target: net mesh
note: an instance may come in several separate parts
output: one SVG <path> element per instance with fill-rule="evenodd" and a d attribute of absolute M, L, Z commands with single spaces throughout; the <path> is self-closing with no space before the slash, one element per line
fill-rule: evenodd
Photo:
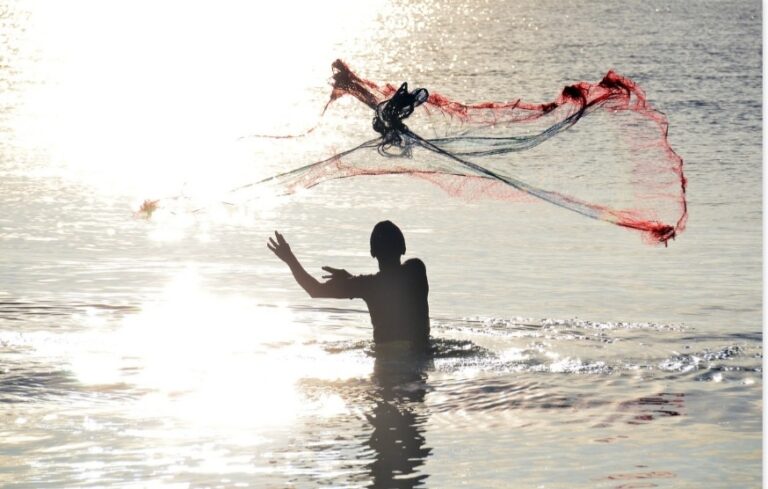
<path fill-rule="evenodd" d="M 565 87 L 552 102 L 537 104 L 516 100 L 505 102 L 462 103 L 422 88 L 410 91 L 406 83 L 397 87 L 391 84 L 379 85 L 356 74 L 341 59 L 333 62 L 332 92 L 323 114 L 341 97 L 353 97 L 373 111 L 373 137 L 353 148 L 337 152 L 325 159 L 230 190 L 231 198 L 255 188 L 272 187 L 277 193 L 290 193 L 331 180 L 367 175 L 402 174 L 430 181 L 450 194 L 467 199 L 486 198 L 521 201 L 539 199 L 593 219 L 640 231 L 648 243 L 666 243 L 684 230 L 687 217 L 683 160 L 668 144 L 668 118 L 648 103 L 644 91 L 631 80 L 610 70 L 599 83 L 580 82 Z M 288 139 L 307 137 L 315 127 L 302 134 L 289 136 L 253 136 L 257 138 Z M 146 201 L 144 206 L 153 212 L 163 201 Z"/>

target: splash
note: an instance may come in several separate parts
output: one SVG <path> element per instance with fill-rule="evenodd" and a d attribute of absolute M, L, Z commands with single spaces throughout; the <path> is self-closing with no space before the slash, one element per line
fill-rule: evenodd
<path fill-rule="evenodd" d="M 378 136 L 328 158 L 231 190 L 232 195 L 258 187 L 276 186 L 280 192 L 289 194 L 330 180 L 369 175 L 402 174 L 428 180 L 453 195 L 469 199 L 488 198 L 507 200 L 539 199 L 584 216 L 642 232 L 646 242 L 666 244 L 684 230 L 687 218 L 686 185 L 682 159 L 668 144 L 668 118 L 649 104 L 642 89 L 631 80 L 610 70 L 599 83 L 580 82 L 565 87 L 552 102 L 536 104 L 520 100 L 466 104 L 422 88 L 410 91 L 407 84 L 381 86 L 356 74 L 340 59 L 333 63 L 332 92 L 321 116 L 341 97 L 352 96 L 374 112 L 372 126 Z M 287 139 L 305 137 L 313 133 L 315 126 L 301 134 L 281 136 L 253 135 L 257 138 Z M 418 128 L 413 130 L 403 122 L 410 118 Z"/>

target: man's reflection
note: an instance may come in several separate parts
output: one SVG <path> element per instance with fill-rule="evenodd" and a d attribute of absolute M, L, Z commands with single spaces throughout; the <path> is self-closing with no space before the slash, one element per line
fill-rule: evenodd
<path fill-rule="evenodd" d="M 431 453 L 431 448 L 425 446 L 425 438 L 424 434 L 427 417 L 424 401 L 426 392 L 427 370 L 431 364 L 431 360 L 407 354 L 388 354 L 379 351 L 375 362 L 373 378 L 373 407 L 366 416 L 373 427 L 373 431 L 367 444 L 374 452 L 374 459 L 369 466 L 372 483 L 370 487 L 379 488 L 413 488 L 421 485 L 429 475 L 419 474 L 417 470 Z"/>

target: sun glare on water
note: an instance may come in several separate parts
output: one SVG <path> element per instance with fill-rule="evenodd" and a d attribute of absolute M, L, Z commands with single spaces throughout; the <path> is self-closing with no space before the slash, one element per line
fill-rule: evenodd
<path fill-rule="evenodd" d="M 311 326 L 295 321 L 290 310 L 280 306 L 259 306 L 253 299 L 239 296 L 227 297 L 207 292 L 198 272 L 192 267 L 179 273 L 154 302 L 145 305 L 140 313 L 126 317 L 119 329 L 110 333 L 83 332 L 76 351 L 70 353 L 70 366 L 78 380 L 87 385 L 110 385 L 129 384 L 144 392 L 137 400 L 131 412 L 139 418 L 162 416 L 180 420 L 194 428 L 245 428 L 271 427 L 292 422 L 298 416 L 309 411 L 313 416 L 332 415 L 345 410 L 345 405 L 338 396 L 328 395 L 310 405 L 298 389 L 297 382 L 303 378 L 337 379 L 369 375 L 372 368 L 371 362 L 355 363 L 330 355 L 306 344 L 312 335 Z"/>
<path fill-rule="evenodd" d="M 380 4 L 354 9 L 346 2 L 263 2 L 223 4 L 212 2 L 35 2 L 25 6 L 30 12 L 29 46 L 33 46 L 37 62 L 29 67 L 32 77 L 42 81 L 28 87 L 16 124 L 19 139 L 27 144 L 47 147 L 53 164 L 64 176 L 86 181 L 102 192 L 128 194 L 140 200 L 177 193 L 182 190 L 214 193 L 259 174 L 259 166 L 268 167 L 268 162 L 257 161 L 237 142 L 240 137 L 255 133 L 279 133 L 290 122 L 294 128 L 304 128 L 314 123 L 325 100 L 331 62 L 338 56 L 339 44 L 356 38 L 376 16 Z"/>
<path fill-rule="evenodd" d="M 282 133 L 288 127 L 303 129 L 314 124 L 327 97 L 331 62 L 339 56 L 339 45 L 361 36 L 377 17 L 381 2 L 357 9 L 349 2 L 187 3 L 73 1 L 23 3 L 29 14 L 26 44 L 32 54 L 25 71 L 35 83 L 29 83 L 13 116 L 17 143 L 46 151 L 45 171 L 85 184 L 91 193 L 118 197 L 135 206 L 181 193 L 214 202 L 228 189 L 284 170 L 256 158 L 240 138 L 255 133 Z M 351 365 L 306 343 L 312 332 L 283 307 L 262 306 L 251 296 L 221 295 L 208 291 L 193 267 L 181 273 L 153 300 L 141 306 L 141 312 L 125 317 L 117 331 L 94 329 L 75 335 L 77 343 L 54 353 L 66 357 L 77 380 L 89 386 L 128 385 L 145 390 L 130 411 L 138 417 L 169 416 L 200 426 L 270 426 L 289 422 L 309 407 L 296 386 L 298 379 L 366 375 L 373 369 L 370 363 Z M 183 216 L 167 224 L 157 215 L 149 239 L 175 242 L 190 225 Z M 330 395 L 311 408 L 314 415 L 344 410 L 344 403 Z M 266 199 L 262 206 L 268 210 L 275 202 Z"/>

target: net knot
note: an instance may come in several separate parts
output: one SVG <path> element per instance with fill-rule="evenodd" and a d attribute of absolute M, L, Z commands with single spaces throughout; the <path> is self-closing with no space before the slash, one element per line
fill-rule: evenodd
<path fill-rule="evenodd" d="M 387 145 L 402 146 L 402 140 L 401 134 L 409 129 L 402 121 L 411 115 L 416 107 L 427 101 L 429 95 L 427 89 L 421 88 L 409 92 L 408 87 L 405 81 L 393 96 L 389 99 L 377 105 L 375 115 L 373 119 L 373 129 L 382 135 L 383 143 Z"/>

